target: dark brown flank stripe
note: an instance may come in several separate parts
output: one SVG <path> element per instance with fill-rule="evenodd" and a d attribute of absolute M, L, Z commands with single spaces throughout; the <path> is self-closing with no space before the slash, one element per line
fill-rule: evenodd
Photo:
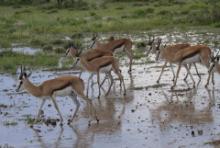
<path fill-rule="evenodd" d="M 183 61 L 188 58 L 190 58 L 194 56 L 200 52 L 200 50 L 198 50 L 184 57 L 182 60 Z"/>
<path fill-rule="evenodd" d="M 89 59 L 86 60 L 89 62 L 97 58 L 99 58 L 103 56 L 102 54 L 98 54 L 98 55 L 93 57 Z"/>
<path fill-rule="evenodd" d="M 119 44 L 112 48 L 113 51 L 116 49 L 121 47 L 124 43 L 123 41 L 121 44 Z"/>
<path fill-rule="evenodd" d="M 67 83 L 64 85 L 60 87 L 53 90 L 52 93 L 52 94 L 57 91 L 64 89 L 72 84 L 71 83 L 70 81 L 69 83 Z"/>
<path fill-rule="evenodd" d="M 110 60 L 109 62 L 105 63 L 98 68 L 102 68 L 107 66 L 111 64 L 112 62 Z"/>

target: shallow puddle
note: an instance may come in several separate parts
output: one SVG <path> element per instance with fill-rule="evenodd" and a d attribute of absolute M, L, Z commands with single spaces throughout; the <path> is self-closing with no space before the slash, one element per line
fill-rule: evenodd
<path fill-rule="evenodd" d="M 64 117 L 64 123 L 63 127 L 59 126 L 59 122 L 55 125 L 35 124 L 32 129 L 28 123 L 28 118 L 34 118 L 38 110 L 40 104 L 40 100 L 26 93 L 15 93 L 16 78 L 9 75 L 1 75 L 0 80 L 1 84 L 0 89 L 0 129 L 1 133 L 0 138 L 0 146 L 27 147 L 100 147 L 104 147 L 108 148 L 115 147 L 177 147 L 213 147 L 211 141 L 220 139 L 220 102 L 218 98 L 219 94 L 220 77 L 217 73 L 215 79 L 216 84 L 213 88 L 211 84 L 209 89 L 205 89 L 204 86 L 207 76 L 205 67 L 199 66 L 199 71 L 206 74 L 202 76 L 202 80 L 193 90 L 191 80 L 188 78 L 188 84 L 183 81 L 185 71 L 183 69 L 175 91 L 170 91 L 172 74 L 168 67 L 161 80 L 161 84 L 157 84 L 156 80 L 159 75 L 160 64 L 155 63 L 146 65 L 134 65 L 132 75 L 127 74 L 127 68 L 122 69 L 125 79 L 127 94 L 124 98 L 120 91 L 117 79 L 109 95 L 105 98 L 104 94 L 108 85 L 107 81 L 103 87 L 101 100 L 97 100 L 97 84 L 94 85 L 89 94 L 90 98 L 92 99 L 100 119 L 100 123 L 93 122 L 90 128 L 88 125 L 88 108 L 85 103 L 79 98 L 81 106 L 77 117 L 71 125 L 67 125 L 67 121 L 71 116 L 75 108 L 75 106 L 69 97 L 57 98 L 57 102 Z M 39 83 L 45 80 L 53 78 L 59 75 L 78 75 L 70 71 L 34 71 L 30 79 L 35 83 Z M 44 118 L 57 119 L 59 118 L 51 101 L 47 101 L 44 107 Z M 84 72 L 81 77 L 87 82 L 89 74 Z M 150 73 L 148 71 L 149 67 Z"/>

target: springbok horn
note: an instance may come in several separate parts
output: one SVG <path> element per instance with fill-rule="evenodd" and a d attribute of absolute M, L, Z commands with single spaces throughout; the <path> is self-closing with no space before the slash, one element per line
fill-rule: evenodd
<path fill-rule="evenodd" d="M 31 70 L 27 76 L 28 77 L 30 77 L 32 73 Z"/>
<path fill-rule="evenodd" d="M 23 71 L 26 72 L 26 67 L 24 65 Z"/>
<path fill-rule="evenodd" d="M 92 43 L 89 47 L 90 48 L 92 48 L 94 45 L 96 41 L 94 39 Z"/>
<path fill-rule="evenodd" d="M 22 64 L 20 67 L 21 73 L 23 73 Z"/>
<path fill-rule="evenodd" d="M 152 43 L 155 39 L 155 36 L 153 34 L 153 38 Z"/>
<path fill-rule="evenodd" d="M 215 57 L 214 57 L 215 59 L 218 55 L 220 51 L 219 49 Z"/>

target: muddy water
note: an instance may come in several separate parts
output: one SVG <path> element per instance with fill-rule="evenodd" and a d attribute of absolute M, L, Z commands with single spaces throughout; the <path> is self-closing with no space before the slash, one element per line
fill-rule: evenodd
<path fill-rule="evenodd" d="M 192 84 L 189 77 L 186 84 L 182 79 L 185 72 L 183 69 L 175 91 L 170 91 L 172 74 L 168 68 L 163 76 L 160 84 L 156 84 L 156 80 L 159 75 L 160 67 L 162 63 L 155 63 L 146 65 L 135 65 L 132 75 L 127 75 L 127 68 L 124 66 L 123 71 L 128 95 L 124 97 L 120 91 L 118 81 L 114 85 L 108 97 L 103 95 L 99 101 L 96 97 L 97 95 L 97 86 L 90 90 L 89 95 L 93 102 L 98 113 L 100 120 L 99 125 L 94 122 L 88 128 L 88 108 L 85 102 L 80 100 L 81 105 L 77 117 L 71 125 L 67 125 L 67 121 L 73 113 L 75 106 L 69 97 L 57 98 L 57 102 L 64 117 L 64 126 L 62 127 L 57 124 L 56 126 L 41 124 L 35 124 L 32 129 L 27 123 L 26 119 L 29 117 L 35 117 L 41 101 L 24 92 L 16 93 L 15 88 L 17 78 L 9 75 L 0 75 L 0 132 L 0 146 L 27 147 L 88 147 L 99 148 L 104 147 L 108 148 L 117 147 L 126 147 L 130 148 L 135 147 L 169 147 L 211 147 L 215 146 L 205 143 L 220 139 L 220 108 L 219 93 L 220 77 L 216 73 L 215 82 L 215 88 L 211 84 L 209 89 L 205 89 L 204 86 L 207 76 L 205 67 L 199 66 L 199 71 L 204 74 L 201 81 L 194 90 L 191 88 Z M 55 77 L 59 75 L 65 75 L 69 74 L 74 75 L 72 71 L 61 71 L 57 72 L 47 71 L 34 71 L 30 79 L 35 83 L 39 83 L 47 79 Z M 47 101 L 43 109 L 45 117 L 55 119 L 59 118 L 51 102 Z M 87 81 L 88 73 L 83 72 L 82 78 Z M 108 82 L 103 86 L 102 94 L 107 90 Z M 193 77 L 198 81 L 196 75 Z"/>
<path fill-rule="evenodd" d="M 122 67 L 122 72 L 124 76 L 127 90 L 127 95 L 124 97 L 120 91 L 118 81 L 116 81 L 110 93 L 106 98 L 104 94 L 107 90 L 108 85 L 107 81 L 103 86 L 101 99 L 97 100 L 97 85 L 94 85 L 89 91 L 89 95 L 92 100 L 97 111 L 100 121 L 99 125 L 94 122 L 88 128 L 88 108 L 85 103 L 79 98 L 81 106 L 77 117 L 71 125 L 67 125 L 67 121 L 73 113 L 75 106 L 69 97 L 56 98 L 64 119 L 64 123 L 63 127 L 59 126 L 59 122 L 54 126 L 41 123 L 35 124 L 32 128 L 28 123 L 28 119 L 35 117 L 42 101 L 23 91 L 19 93 L 15 93 L 17 77 L 5 74 L 0 76 L 0 147 L 6 146 L 19 147 L 53 147 L 100 148 L 104 147 L 109 148 L 115 147 L 130 148 L 136 147 L 140 148 L 153 147 L 164 148 L 187 147 L 218 147 L 220 136 L 220 105 L 219 96 L 220 76 L 216 73 L 215 82 L 215 88 L 211 84 L 208 90 L 204 88 L 207 76 L 207 69 L 199 65 L 199 72 L 203 74 L 200 83 L 194 71 L 194 76 L 197 82 L 197 87 L 193 90 L 191 81 L 189 77 L 187 83 L 182 80 L 185 73 L 183 68 L 175 91 L 170 90 L 172 83 L 172 72 L 167 68 L 161 80 L 161 84 L 156 83 L 162 63 L 158 63 L 134 65 L 132 75 L 127 74 L 127 67 Z M 213 43 L 220 40 L 220 35 L 206 34 L 197 34 L 189 32 L 184 34 L 179 33 L 167 34 L 156 34 L 163 39 L 163 43 L 189 42 L 194 44 L 209 41 L 207 44 L 215 50 L 217 46 Z M 70 71 L 39 71 L 32 71 L 31 81 L 37 84 L 60 75 L 77 75 L 76 72 Z M 47 101 L 43 109 L 45 119 L 58 119 L 59 117 L 51 101 Z M 148 37 L 144 33 L 142 36 L 140 34 L 131 36 L 133 41 L 147 41 Z M 82 77 L 86 83 L 90 74 L 83 72 Z M 24 53 L 24 47 L 18 50 Z M 128 36 L 123 34 L 120 36 Z M 144 63 L 140 61 L 136 63 Z"/>

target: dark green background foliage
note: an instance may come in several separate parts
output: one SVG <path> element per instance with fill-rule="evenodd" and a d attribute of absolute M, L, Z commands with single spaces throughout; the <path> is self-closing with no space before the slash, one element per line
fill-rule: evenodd
<path fill-rule="evenodd" d="M 103 32 L 126 33 L 135 33 L 158 30 L 163 32 L 176 31 L 192 31 L 215 32 L 219 31 L 220 23 L 220 0 L 0 0 L 0 48 L 11 50 L 13 43 L 29 46 L 39 47 L 46 53 L 50 52 L 54 53 L 48 59 L 52 58 L 50 64 L 49 60 L 44 63 L 38 63 L 38 65 L 43 65 L 47 66 L 52 65 L 57 62 L 56 59 L 57 54 L 61 54 L 65 53 L 66 46 L 72 42 L 81 48 L 85 49 L 86 48 L 81 35 L 86 33 Z M 19 58 L 23 59 L 23 55 L 10 53 L 10 57 L 8 52 L 3 57 L 9 56 L 13 62 L 8 61 L 2 57 L 0 61 L 1 71 L 5 69 L 13 70 L 15 68 L 13 59 Z M 31 56 L 29 56 L 29 63 L 35 62 Z M 140 57 L 142 51 L 136 53 L 136 58 Z M 66 36 L 70 37 L 71 41 L 63 40 Z M 41 55 L 37 55 L 39 59 Z"/>

